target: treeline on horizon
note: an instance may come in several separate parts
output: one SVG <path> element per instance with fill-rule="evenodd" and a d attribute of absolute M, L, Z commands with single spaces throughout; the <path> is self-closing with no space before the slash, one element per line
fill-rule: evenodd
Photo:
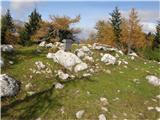
<path fill-rule="evenodd" d="M 160 61 L 160 21 L 157 21 L 156 32 L 154 33 L 148 32 L 150 33 L 145 33 L 142 31 L 142 27 L 140 24 L 140 20 L 138 16 L 138 12 L 133 8 L 131 9 L 128 20 L 127 18 L 122 17 L 118 7 L 115 7 L 115 8 L 111 14 L 110 12 L 110 19 L 105 21 L 106 20 L 100 20 L 96 23 L 95 28 L 97 31 L 97 33 L 90 33 L 88 40 L 83 41 L 83 40 L 80 42 L 90 43 L 94 43 L 96 42 L 110 45 L 122 50 L 124 53 L 128 54 L 132 52 L 136 52 L 137 53 L 141 56 L 151 60 L 155 60 Z M 79 22 L 81 18 L 80 15 L 76 16 L 75 18 L 71 18 L 67 16 L 56 16 L 52 15 L 50 16 L 51 22 L 42 20 L 41 15 L 35 8 L 32 13 L 29 16 L 29 21 L 27 22 L 23 25 L 14 24 L 14 22 L 9 10 L 7 10 L 6 14 L 1 17 L 1 44 L 10 44 L 14 45 L 19 44 L 25 46 L 29 46 L 36 43 L 36 44 L 41 42 L 42 41 L 51 42 L 55 42 L 57 41 L 62 42 L 63 39 L 71 39 L 76 42 L 76 34 L 80 33 L 82 31 L 78 28 L 71 27 L 71 25 Z"/>

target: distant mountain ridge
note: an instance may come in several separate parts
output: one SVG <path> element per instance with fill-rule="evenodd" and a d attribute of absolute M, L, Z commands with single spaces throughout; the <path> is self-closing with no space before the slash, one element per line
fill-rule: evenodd
<path fill-rule="evenodd" d="M 24 21 L 18 20 L 13 20 L 13 21 L 16 26 L 19 26 L 23 27 L 25 23 Z"/>

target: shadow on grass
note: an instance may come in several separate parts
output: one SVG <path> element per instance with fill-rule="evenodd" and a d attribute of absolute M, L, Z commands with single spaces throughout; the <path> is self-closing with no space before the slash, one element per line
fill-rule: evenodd
<path fill-rule="evenodd" d="M 46 115 L 51 108 L 52 110 L 60 107 L 62 105 L 57 101 L 57 97 L 53 95 L 54 87 L 55 86 L 51 87 L 51 88 L 46 90 L 32 95 L 25 98 L 21 100 L 17 100 L 8 105 L 4 106 L 3 105 L 1 111 L 2 119 L 4 116 L 4 118 L 6 117 L 10 119 L 15 119 L 24 120 L 35 119 L 43 115 Z M 11 110 L 13 111 L 10 111 Z M 17 112 L 14 112 L 15 111 Z"/>
<path fill-rule="evenodd" d="M 21 120 L 26 120 L 35 119 L 39 117 L 42 117 L 49 113 L 49 111 L 53 111 L 56 110 L 62 106 L 58 100 L 60 100 L 60 98 L 58 98 L 63 96 L 58 96 L 54 95 L 54 91 L 55 85 L 52 86 L 52 87 L 48 89 L 32 95 L 30 96 L 28 96 L 23 99 L 17 100 L 13 102 L 8 105 L 2 106 L 1 112 L 2 118 Z M 71 80 L 67 82 L 66 81 L 64 82 L 61 81 L 61 83 L 66 84 L 71 84 L 71 82 L 74 86 L 76 84 L 77 80 Z M 84 79 L 83 77 L 81 78 L 79 78 L 78 81 L 82 79 L 85 80 L 87 80 L 89 82 L 96 82 L 89 77 Z"/>

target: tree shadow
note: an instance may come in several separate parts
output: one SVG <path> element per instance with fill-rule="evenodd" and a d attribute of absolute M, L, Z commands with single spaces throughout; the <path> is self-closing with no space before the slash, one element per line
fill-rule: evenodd
<path fill-rule="evenodd" d="M 17 100 L 8 105 L 2 106 L 1 112 L 2 118 L 5 117 L 14 119 L 23 120 L 35 119 L 37 118 L 43 114 L 43 115 L 47 114 L 50 109 L 53 109 L 51 110 L 58 108 L 62 106 L 57 100 L 58 98 L 53 93 L 54 86 L 50 88 L 41 92 L 34 94 L 30 96 L 28 96 L 21 100 Z M 18 113 L 14 114 L 14 112 L 10 112 L 10 110 L 14 111 L 18 111 Z"/>
<path fill-rule="evenodd" d="M 55 85 L 52 86 L 52 87 L 46 90 L 42 91 L 38 93 L 33 94 L 33 95 L 25 97 L 24 99 L 20 99 L 13 102 L 8 105 L 3 105 L 1 111 L 2 119 L 5 118 L 22 120 L 26 120 L 35 119 L 43 115 L 44 117 L 50 110 L 54 111 L 54 109 L 56 110 L 62 106 L 58 100 L 59 100 L 61 99 L 59 98 L 63 96 L 59 96 L 54 95 L 54 91 Z M 71 84 L 76 85 L 77 81 L 81 80 L 85 80 L 89 82 L 97 82 L 89 77 L 84 79 L 84 77 L 82 77 L 77 80 L 64 81 L 60 83 L 67 84 L 73 83 Z M 14 112 L 15 111 L 17 112 Z"/>

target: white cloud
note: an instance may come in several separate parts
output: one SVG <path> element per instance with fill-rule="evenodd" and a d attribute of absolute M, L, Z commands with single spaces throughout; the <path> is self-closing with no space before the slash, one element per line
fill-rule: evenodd
<path fill-rule="evenodd" d="M 138 13 L 138 15 L 141 21 L 145 21 L 154 20 L 158 20 L 159 15 L 159 11 L 149 10 L 136 10 Z M 130 11 L 121 11 L 123 17 L 128 18 Z"/>
<path fill-rule="evenodd" d="M 23 20 L 28 17 L 28 13 L 32 11 L 36 6 L 36 2 L 37 4 L 38 0 L 29 0 L 25 1 L 19 0 L 12 0 L 10 3 L 10 8 L 9 9 L 15 14 L 17 18 L 23 18 Z"/>
<path fill-rule="evenodd" d="M 139 19 L 140 19 L 140 23 L 142 26 L 142 30 L 147 33 L 150 32 L 154 33 L 156 30 L 155 26 L 156 28 L 156 23 L 155 23 L 158 19 L 159 15 L 159 11 L 147 10 L 137 10 Z M 130 11 L 121 11 L 123 18 L 124 16 L 127 20 L 128 19 Z"/>
<path fill-rule="evenodd" d="M 144 25 L 142 27 L 143 31 L 147 33 L 150 32 L 154 33 L 156 30 L 156 23 L 146 22 L 141 22 L 141 25 Z"/>

